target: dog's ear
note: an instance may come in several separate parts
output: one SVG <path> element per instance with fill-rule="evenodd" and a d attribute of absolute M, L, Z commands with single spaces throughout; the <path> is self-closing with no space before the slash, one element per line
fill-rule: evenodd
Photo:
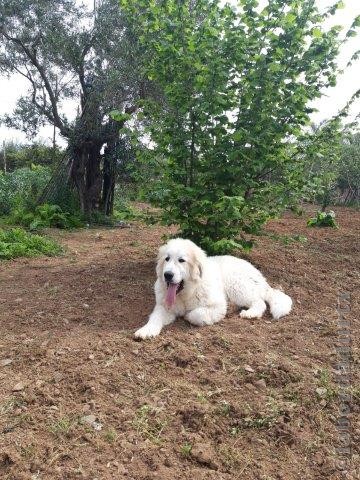
<path fill-rule="evenodd" d="M 206 255 L 204 251 L 200 248 L 195 245 L 194 244 L 194 248 L 192 250 L 193 256 L 192 254 L 191 263 L 191 276 L 193 280 L 198 280 L 202 278 L 205 263 L 206 259 Z"/>
<path fill-rule="evenodd" d="M 161 277 L 163 265 L 165 258 L 166 245 L 164 245 L 159 248 L 157 259 L 156 271 L 157 277 Z"/>

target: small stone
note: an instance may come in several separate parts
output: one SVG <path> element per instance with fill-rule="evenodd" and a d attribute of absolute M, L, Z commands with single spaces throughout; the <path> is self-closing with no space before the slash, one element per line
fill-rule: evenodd
<path fill-rule="evenodd" d="M 49 408 L 49 409 L 57 411 L 58 410 L 60 409 L 55 405 L 51 405 Z"/>
<path fill-rule="evenodd" d="M 57 383 L 61 381 L 64 377 L 63 374 L 59 373 L 61 372 L 57 372 L 55 373 L 53 378 L 55 383 Z"/>
<path fill-rule="evenodd" d="M 25 388 L 25 384 L 22 382 L 17 383 L 13 388 L 12 391 L 17 392 L 17 391 L 21 391 Z"/>
<path fill-rule="evenodd" d="M 82 423 L 93 424 L 95 421 L 96 423 L 96 416 L 91 414 L 89 415 L 83 416 L 81 419 Z"/>
<path fill-rule="evenodd" d="M 316 389 L 316 394 L 321 397 L 325 396 L 327 393 L 327 389 L 322 387 L 320 387 Z"/>
<path fill-rule="evenodd" d="M 15 303 L 22 303 L 23 302 L 23 298 L 19 298 L 21 297 L 15 299 Z"/>
<path fill-rule="evenodd" d="M 139 350 L 138 349 L 134 349 L 133 351 L 132 349 L 132 353 L 136 355 L 140 354 L 139 353 Z"/>
<path fill-rule="evenodd" d="M 245 364 L 247 365 L 244 365 L 244 369 L 245 371 L 250 373 L 254 373 L 254 369 L 249 365 Z"/>
<path fill-rule="evenodd" d="M 83 303 L 83 308 L 85 309 L 89 309 L 90 308 L 89 304 L 85 303 Z"/>
<path fill-rule="evenodd" d="M 98 431 L 102 430 L 103 425 L 99 422 L 96 421 L 96 416 L 91 414 L 82 417 L 81 420 L 82 423 L 85 423 L 91 426 L 94 430 Z"/>
<path fill-rule="evenodd" d="M 323 399 L 319 402 L 320 406 L 325 407 L 327 404 L 326 400 L 324 399 Z"/>
<path fill-rule="evenodd" d="M 261 390 L 265 390 L 267 387 L 266 383 L 264 379 L 260 379 L 254 382 L 254 386 L 260 389 Z"/>
<path fill-rule="evenodd" d="M 89 360 L 94 360 L 95 356 L 92 354 L 91 353 L 88 357 Z"/>
<path fill-rule="evenodd" d="M 193 446 L 191 450 L 191 455 L 196 461 L 202 465 L 208 466 L 210 468 L 214 470 L 218 470 L 218 464 L 214 461 L 215 455 L 214 450 L 210 444 L 206 443 L 201 443 Z"/>
<path fill-rule="evenodd" d="M 324 462 L 324 459 L 321 453 L 319 452 L 318 452 L 314 455 L 314 459 L 315 463 L 316 463 L 321 466 Z"/>
<path fill-rule="evenodd" d="M 10 365 L 12 362 L 12 360 L 8 358 L 6 359 L 4 359 L 0 361 L 0 366 L 2 366 L 2 367 Z"/>

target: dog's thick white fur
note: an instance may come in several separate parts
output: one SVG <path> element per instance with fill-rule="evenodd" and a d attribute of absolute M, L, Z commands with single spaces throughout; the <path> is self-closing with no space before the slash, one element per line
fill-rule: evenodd
<path fill-rule="evenodd" d="M 143 339 L 157 336 L 165 325 L 171 324 L 177 317 L 182 316 L 190 323 L 197 326 L 212 325 L 225 317 L 228 303 L 232 303 L 248 309 L 240 311 L 240 317 L 247 318 L 261 318 L 266 309 L 266 301 L 269 305 L 272 316 L 277 319 L 289 313 L 292 306 L 292 299 L 282 291 L 271 288 L 262 274 L 247 261 L 231 256 L 221 256 L 207 257 L 204 251 L 189 240 L 178 238 L 170 241 L 159 249 L 158 261 L 156 269 L 157 277 L 155 285 L 156 305 L 147 322 L 144 326 L 135 332 L 135 337 Z"/>

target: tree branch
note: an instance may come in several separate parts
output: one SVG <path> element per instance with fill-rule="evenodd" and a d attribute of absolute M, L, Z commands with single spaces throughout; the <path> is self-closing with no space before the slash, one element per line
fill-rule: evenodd
<path fill-rule="evenodd" d="M 41 78 L 44 83 L 44 86 L 49 96 L 52 112 L 52 122 L 60 131 L 63 136 L 69 137 L 70 133 L 69 128 L 64 125 L 63 121 L 60 116 L 58 110 L 56 97 L 52 89 L 51 85 L 43 67 L 38 60 L 36 56 L 36 50 L 31 51 L 21 40 L 15 37 L 10 36 L 2 27 L 0 32 L 7 40 L 16 44 L 21 48 L 27 57 L 31 62 L 38 72 Z M 42 108 L 41 110 L 43 114 L 44 113 Z M 34 103 L 37 107 L 39 106 L 35 103 Z M 48 115 L 45 116 L 50 119 Z"/>

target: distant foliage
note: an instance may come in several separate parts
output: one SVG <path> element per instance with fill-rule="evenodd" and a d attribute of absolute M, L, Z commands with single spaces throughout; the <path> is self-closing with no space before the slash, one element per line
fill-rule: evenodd
<path fill-rule="evenodd" d="M 338 226 L 335 220 L 335 212 L 333 211 L 326 212 L 322 211 L 318 211 L 316 215 L 316 217 L 310 218 L 306 224 L 310 227 L 327 227 L 338 228 Z"/>
<path fill-rule="evenodd" d="M 31 257 L 41 255 L 51 256 L 58 255 L 62 250 L 58 244 L 52 240 L 42 236 L 31 234 L 20 228 L 7 229 L 9 230 L 0 229 L 0 260 L 6 260 L 18 257 Z"/>
<path fill-rule="evenodd" d="M 255 0 L 242 0 L 234 7 L 216 0 L 176 1 L 120 0 L 143 51 L 143 68 L 149 80 L 157 85 L 162 101 L 149 98 L 140 102 L 141 114 L 146 122 L 139 135 L 148 134 L 152 147 L 138 151 L 143 160 L 157 166 L 156 175 L 158 182 L 150 184 L 149 197 L 153 204 L 162 208 L 164 224 L 179 224 L 183 235 L 194 240 L 209 252 L 220 253 L 251 246 L 243 234 L 257 234 L 268 219 L 278 216 L 285 208 L 295 205 L 311 186 L 306 155 L 310 150 L 311 136 L 304 153 L 304 138 L 299 142 L 304 126 L 309 125 L 309 102 L 321 96 L 321 91 L 326 87 L 335 85 L 338 71 L 336 60 L 341 42 L 338 27 L 326 28 L 325 23 L 341 4 L 335 6 L 320 14 L 313 0 L 296 1 L 274 0 L 261 10 Z M 350 38 L 359 22 L 357 18 L 346 36 Z"/>
<path fill-rule="evenodd" d="M 35 207 L 37 199 L 49 180 L 51 175 L 51 170 L 47 167 L 32 165 L 30 168 L 26 167 L 18 169 L 5 175 L 0 171 L 0 216 L 8 215 L 14 208 L 22 208 L 27 210 L 31 210 Z"/>
<path fill-rule="evenodd" d="M 44 144 L 37 142 L 25 145 L 14 142 L 10 142 L 6 144 L 5 152 L 6 156 L 6 168 L 7 172 L 12 172 L 17 169 L 26 167 L 30 169 L 32 165 L 46 166 L 50 167 L 55 165 L 62 157 L 64 153 L 60 148 L 56 147 L 54 148 Z M 5 166 L 4 157 L 4 150 L 3 145 L 0 145 L 0 170 L 4 170 Z"/>
<path fill-rule="evenodd" d="M 344 139 L 341 149 L 341 153 L 338 171 L 337 184 L 340 194 L 339 200 L 341 203 L 360 206 L 360 132 L 356 133 L 347 135 Z"/>

